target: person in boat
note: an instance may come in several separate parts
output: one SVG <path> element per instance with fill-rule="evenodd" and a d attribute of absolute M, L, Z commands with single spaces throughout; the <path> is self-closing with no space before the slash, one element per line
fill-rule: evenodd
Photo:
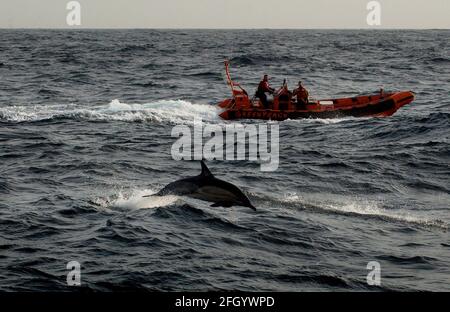
<path fill-rule="evenodd" d="M 303 85 L 301 81 L 299 81 L 298 84 L 298 88 L 296 88 L 293 92 L 293 96 L 296 96 L 297 100 L 297 104 L 302 106 L 305 107 L 308 103 L 309 93 Z"/>
<path fill-rule="evenodd" d="M 276 92 L 277 97 L 278 95 L 279 104 L 279 108 L 280 110 L 287 109 L 289 105 L 289 101 L 290 101 L 292 97 L 292 93 L 288 88 L 287 81 L 288 80 L 284 79 L 282 87 Z"/>
<path fill-rule="evenodd" d="M 268 108 L 268 102 L 266 92 L 270 94 L 272 94 L 276 91 L 274 89 L 270 87 L 269 83 L 269 79 L 267 73 L 260 82 L 257 89 L 255 96 L 259 98 L 264 108 Z"/>

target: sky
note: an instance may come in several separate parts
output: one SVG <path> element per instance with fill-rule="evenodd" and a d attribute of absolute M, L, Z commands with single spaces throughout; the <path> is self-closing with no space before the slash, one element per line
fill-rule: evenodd
<path fill-rule="evenodd" d="M 381 10 L 380 25 L 368 25 L 367 20 L 369 0 L 219 0 L 78 0 L 81 6 L 81 25 L 67 25 L 66 18 L 69 11 L 66 7 L 71 0 L 0 0 L 0 28 L 251 28 L 291 28 L 295 29 L 316 28 L 413 28 L 417 29 L 430 28 L 450 29 L 450 0 L 378 0 Z"/>

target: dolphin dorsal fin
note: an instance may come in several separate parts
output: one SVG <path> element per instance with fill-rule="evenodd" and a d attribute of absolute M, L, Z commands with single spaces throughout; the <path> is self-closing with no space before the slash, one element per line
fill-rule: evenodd
<path fill-rule="evenodd" d="M 201 171 L 201 176 L 208 177 L 213 177 L 213 175 L 210 171 L 207 166 L 202 159 L 201 163 L 202 173 Z"/>

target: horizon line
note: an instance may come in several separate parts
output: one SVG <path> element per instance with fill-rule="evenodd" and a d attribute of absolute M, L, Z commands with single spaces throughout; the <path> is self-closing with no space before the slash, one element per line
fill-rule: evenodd
<path fill-rule="evenodd" d="M 260 27 L 250 28 L 219 28 L 211 27 L 213 28 L 198 27 L 200 28 L 192 27 L 124 27 L 0 27 L 0 30 L 450 30 L 450 28 L 430 28 L 386 27 L 348 27 L 334 28 L 330 27 L 306 28 L 264 28 Z"/>

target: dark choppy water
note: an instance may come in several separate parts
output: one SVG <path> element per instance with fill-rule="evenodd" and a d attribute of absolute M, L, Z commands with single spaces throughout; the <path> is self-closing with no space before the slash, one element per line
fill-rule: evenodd
<path fill-rule="evenodd" d="M 98 290 L 136 289 L 171 290 L 450 290 L 449 186 L 450 31 L 32 31 L 0 30 L 0 290 L 66 290 L 66 263 L 74 259 L 82 263 L 82 287 Z M 222 60 L 230 57 L 234 76 L 252 91 L 262 73 L 270 73 L 276 86 L 286 77 L 292 83 L 301 77 L 314 97 L 337 97 L 375 91 L 379 88 L 414 90 L 417 100 L 388 119 L 299 120 L 280 122 L 280 169 L 273 173 L 261 173 L 257 162 L 210 162 L 209 166 L 216 175 L 244 187 L 259 210 L 210 208 L 209 204 L 184 198 L 142 199 L 141 195 L 156 191 L 171 180 L 199 173 L 199 162 L 174 162 L 170 155 L 172 126 L 181 123 L 192 123 L 193 117 L 202 117 L 207 123 L 221 123 L 213 104 L 229 94 L 222 77 Z M 382 287 L 372 289 L 366 283 L 368 261 L 380 261 L 382 273 Z"/>

